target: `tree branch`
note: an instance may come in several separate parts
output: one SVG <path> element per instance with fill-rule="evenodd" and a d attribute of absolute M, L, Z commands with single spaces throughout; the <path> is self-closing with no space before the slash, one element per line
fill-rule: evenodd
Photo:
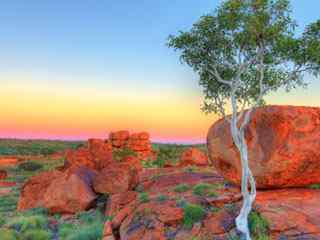
<path fill-rule="evenodd" d="M 218 82 L 222 83 L 223 84 L 227 84 L 225 85 L 231 86 L 231 82 L 224 80 L 218 72 L 216 66 L 213 66 L 211 71 L 211 69 L 206 69 L 213 75 L 214 75 Z"/>

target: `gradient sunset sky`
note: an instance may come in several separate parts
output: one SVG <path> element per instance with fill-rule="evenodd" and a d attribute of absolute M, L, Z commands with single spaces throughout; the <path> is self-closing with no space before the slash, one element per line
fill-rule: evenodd
<path fill-rule="evenodd" d="M 180 63 L 178 54 L 165 46 L 168 35 L 189 29 L 198 18 L 214 9 L 222 1 L 216 0 L 68 0 L 30 0 L 26 1 L 13 0 L 1 2 L 0 21 L 0 47 L 1 51 L 0 64 L 0 110 L 0 137 L 21 138 L 70 139 L 85 139 L 89 137 L 106 137 L 109 131 L 114 130 L 127 129 L 133 131 L 149 131 L 154 141 L 171 142 L 204 142 L 208 127 L 217 119 L 215 115 L 206 115 L 200 111 L 201 97 L 201 90 L 198 86 L 198 78 L 189 67 Z M 300 89 L 286 95 L 281 92 L 268 97 L 268 104 L 283 104 L 320 106 L 320 79 L 306 78 L 311 83 L 307 89 Z M 293 15 L 302 30 L 305 25 L 319 18 L 320 0 L 292 0 Z"/>

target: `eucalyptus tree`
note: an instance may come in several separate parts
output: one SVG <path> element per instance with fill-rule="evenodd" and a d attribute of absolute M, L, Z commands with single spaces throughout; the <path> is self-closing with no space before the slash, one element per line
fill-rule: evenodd
<path fill-rule="evenodd" d="M 305 85 L 304 75 L 309 74 L 318 76 L 320 72 L 320 21 L 308 25 L 302 34 L 298 34 L 296 30 L 297 25 L 291 16 L 290 0 L 226 0 L 211 14 L 204 15 L 193 26 L 190 31 L 180 31 L 176 36 L 170 35 L 168 41 L 168 46 L 180 52 L 182 61 L 189 65 L 200 77 L 199 83 L 202 87 L 204 95 L 203 111 L 207 113 L 213 112 L 222 116 L 229 122 L 233 141 L 240 154 L 242 169 L 241 191 L 243 196 L 243 203 L 240 213 L 236 219 L 237 228 L 245 239 L 251 239 L 248 227 L 248 217 L 256 196 L 256 187 L 254 177 L 249 167 L 249 159 L 245 133 L 246 127 L 250 121 L 251 114 L 255 107 L 264 104 L 264 98 L 268 93 L 283 88 L 288 91 L 299 86 Z M 229 109 L 231 113 L 227 115 Z"/>

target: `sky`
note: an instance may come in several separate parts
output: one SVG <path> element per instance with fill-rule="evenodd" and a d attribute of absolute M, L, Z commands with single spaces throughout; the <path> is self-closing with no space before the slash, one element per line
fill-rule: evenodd
<path fill-rule="evenodd" d="M 115 1 L 107 0 L 31 0 L 25 1 L 13 0 L 0 2 L 0 21 L 0 138 L 83 139 L 94 137 L 106 138 L 109 132 L 124 129 L 134 132 L 147 131 L 151 134 L 152 140 L 158 142 L 192 143 L 205 142 L 207 131 L 218 117 L 214 115 L 206 115 L 200 111 L 201 99 L 201 90 L 198 84 L 198 78 L 188 66 L 181 64 L 178 53 L 166 47 L 168 35 L 175 34 L 180 30 L 188 30 L 199 17 L 213 10 L 222 1 L 218 0 L 119 0 Z M 320 102 L 320 80 L 307 77 L 306 81 L 310 82 L 308 89 L 299 89 L 289 94 L 277 93 L 266 98 L 269 104 L 307 105 L 318 106 Z M 300 32 L 309 23 L 319 18 L 320 0 L 292 0 L 293 16 L 297 21 Z"/>

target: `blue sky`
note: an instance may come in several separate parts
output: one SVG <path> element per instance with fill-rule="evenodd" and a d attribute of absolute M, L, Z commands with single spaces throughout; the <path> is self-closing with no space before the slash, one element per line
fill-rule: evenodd
<path fill-rule="evenodd" d="M 178 89 L 186 84 L 185 81 L 193 81 L 190 76 L 190 70 L 186 67 L 180 65 L 177 55 L 165 46 L 167 36 L 182 29 L 187 30 L 202 15 L 215 8 L 220 1 L 216 0 L 161 0 L 157 1 L 145 0 L 134 1 L 130 0 L 109 1 L 105 0 L 74 0 L 62 1 L 36 0 L 20 1 L 15 0 L 1 2 L 0 25 L 1 36 L 0 43 L 2 56 L 1 71 L 13 74 L 18 72 L 38 75 L 41 79 L 43 74 L 50 74 L 66 82 L 72 79 L 78 82 L 88 82 L 88 78 L 94 78 L 98 84 L 116 84 L 122 87 L 127 83 L 129 88 L 136 84 L 141 84 L 147 88 L 154 86 Z M 292 4 L 295 17 L 300 25 L 303 26 L 319 17 L 320 0 L 293 0 Z"/>

